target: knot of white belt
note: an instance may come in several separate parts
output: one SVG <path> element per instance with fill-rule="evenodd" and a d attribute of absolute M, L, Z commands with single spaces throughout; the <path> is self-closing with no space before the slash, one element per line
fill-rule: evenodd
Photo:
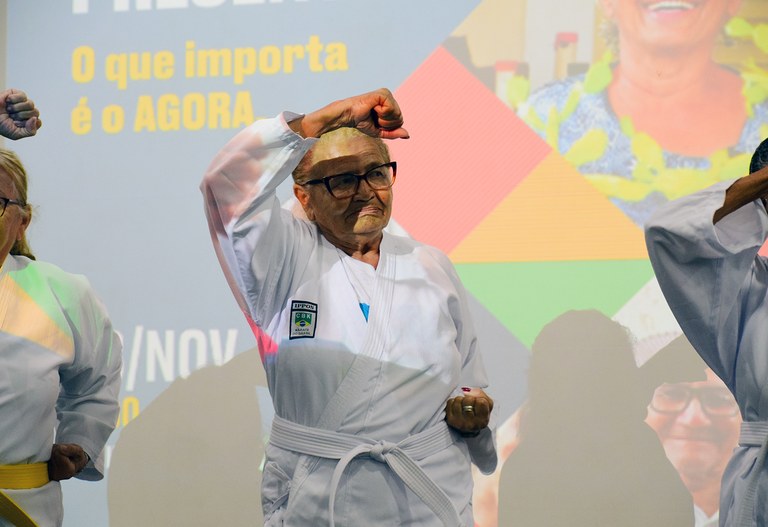
<path fill-rule="evenodd" d="M 390 442 L 384 441 L 380 441 L 374 445 L 370 448 L 369 453 L 370 457 L 377 461 L 382 463 L 386 463 L 385 456 L 394 450 L 398 446 L 395 444 Z"/>
<path fill-rule="evenodd" d="M 440 423 L 420 433 L 410 436 L 398 443 L 383 441 L 377 441 L 364 437 L 300 425 L 275 416 L 269 441 L 278 447 L 300 453 L 330 459 L 339 460 L 331 479 L 329 503 L 329 523 L 331 527 L 335 526 L 334 514 L 335 496 L 342 474 L 351 461 L 356 457 L 366 455 L 377 461 L 385 464 L 436 514 L 446 527 L 460 527 L 462 523 L 460 517 L 453 504 L 445 493 L 419 466 L 416 462 L 442 450 L 453 443 L 454 439 L 445 423 Z"/>

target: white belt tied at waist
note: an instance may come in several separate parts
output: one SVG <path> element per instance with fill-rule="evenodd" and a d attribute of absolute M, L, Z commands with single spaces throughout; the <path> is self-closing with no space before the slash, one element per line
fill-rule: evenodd
<path fill-rule="evenodd" d="M 735 520 L 734 527 L 752 527 L 755 525 L 752 518 L 756 501 L 759 475 L 763 471 L 767 452 L 768 454 L 768 421 L 757 421 L 755 422 L 742 422 L 739 443 L 740 446 L 752 447 L 760 447 L 753 469 L 746 484 L 744 496 L 742 502 L 738 507 L 737 514 Z"/>
<path fill-rule="evenodd" d="M 322 429 L 303 426 L 275 416 L 269 442 L 280 448 L 318 457 L 339 460 L 331 479 L 329 506 L 329 525 L 335 527 L 334 512 L 335 497 L 340 479 L 348 464 L 356 457 L 366 455 L 377 461 L 384 463 L 436 514 L 446 527 L 462 527 L 462 522 L 453 504 L 443 490 L 420 468 L 416 462 L 442 450 L 454 443 L 454 439 L 445 423 L 440 423 L 420 433 L 410 436 L 398 443 L 383 441 L 377 441 L 364 437 Z"/>

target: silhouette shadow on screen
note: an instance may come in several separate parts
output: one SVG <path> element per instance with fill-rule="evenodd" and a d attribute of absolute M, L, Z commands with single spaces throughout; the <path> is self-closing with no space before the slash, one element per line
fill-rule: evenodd
<path fill-rule="evenodd" d="M 250 350 L 239 354 L 222 366 L 211 366 L 198 370 L 185 379 L 177 379 L 122 431 L 114 449 L 108 481 L 110 527 L 161 526 L 179 525 L 190 526 L 250 526 L 263 524 L 260 495 L 261 471 L 265 437 L 261 417 L 264 404 L 259 402 L 260 396 L 269 404 L 265 376 L 257 350 Z"/>
<path fill-rule="evenodd" d="M 630 336 L 625 328 L 597 311 L 568 311 L 545 326 L 533 344 L 529 375 L 529 393 L 520 422 L 520 442 L 503 465 L 499 491 L 499 525 L 521 527 L 620 525 L 624 527 L 656 525 L 693 526 L 693 507 L 691 498 L 652 430 L 643 421 L 653 388 L 644 381 L 634 361 Z"/>

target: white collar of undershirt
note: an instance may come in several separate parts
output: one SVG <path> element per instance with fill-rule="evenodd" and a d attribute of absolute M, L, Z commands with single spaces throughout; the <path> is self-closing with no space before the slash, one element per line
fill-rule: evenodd
<path fill-rule="evenodd" d="M 719 511 L 717 511 L 709 518 L 704 511 L 698 507 L 699 506 L 694 505 L 694 521 L 695 519 L 694 527 L 718 527 L 719 523 Z"/>

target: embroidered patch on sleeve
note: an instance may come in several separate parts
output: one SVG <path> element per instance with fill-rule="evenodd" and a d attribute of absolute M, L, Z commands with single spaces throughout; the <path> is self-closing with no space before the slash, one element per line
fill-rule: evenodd
<path fill-rule="evenodd" d="M 317 319 L 317 304 L 304 301 L 292 301 L 290 317 L 290 328 L 289 339 L 304 338 L 314 338 Z"/>

